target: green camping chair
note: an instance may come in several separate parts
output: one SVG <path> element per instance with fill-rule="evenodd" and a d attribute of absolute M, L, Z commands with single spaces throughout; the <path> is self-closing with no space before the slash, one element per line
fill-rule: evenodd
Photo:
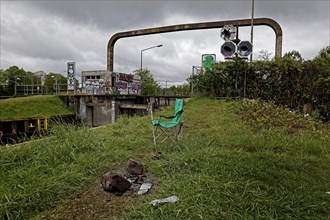
<path fill-rule="evenodd" d="M 182 128 L 181 117 L 183 112 L 184 100 L 182 99 L 176 99 L 175 106 L 174 114 L 172 116 L 168 116 L 160 115 L 159 119 L 157 120 L 153 119 L 152 111 L 152 107 L 150 110 L 151 110 L 151 119 L 153 135 L 154 140 L 154 144 L 157 145 L 157 140 L 163 138 L 160 142 L 159 144 L 163 143 L 165 140 L 169 139 L 175 143 L 178 139 Z M 166 120 L 164 122 L 164 119 L 168 119 Z M 173 119 L 171 120 L 169 122 L 169 119 Z"/>

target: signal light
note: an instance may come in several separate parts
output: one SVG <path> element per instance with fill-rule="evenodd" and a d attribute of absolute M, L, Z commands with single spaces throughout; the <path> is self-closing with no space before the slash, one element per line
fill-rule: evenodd
<path fill-rule="evenodd" d="M 220 35 L 222 39 L 226 41 L 230 41 L 234 39 L 236 36 L 236 28 L 232 25 L 225 25 L 222 29 Z"/>
<path fill-rule="evenodd" d="M 241 41 L 237 46 L 237 54 L 241 57 L 245 57 L 249 56 L 252 52 L 253 49 L 253 45 L 248 41 Z"/>
<path fill-rule="evenodd" d="M 221 54 L 224 55 L 225 58 L 231 58 L 236 52 L 236 47 L 235 43 L 231 41 L 228 41 L 224 43 L 221 47 Z"/>

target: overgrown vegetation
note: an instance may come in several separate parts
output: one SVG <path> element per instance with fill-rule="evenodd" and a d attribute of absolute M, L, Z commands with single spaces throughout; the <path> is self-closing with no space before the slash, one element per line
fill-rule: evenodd
<path fill-rule="evenodd" d="M 35 96 L 12 98 L 0 100 L 0 120 L 13 119 L 25 118 L 42 117 L 49 117 L 53 116 L 60 115 L 72 114 L 72 111 L 68 109 L 60 98 L 56 96 L 47 96 Z"/>
<path fill-rule="evenodd" d="M 142 95 L 168 95 L 185 96 L 189 96 L 190 94 L 190 86 L 187 84 L 175 86 L 175 85 L 171 86 L 167 86 L 167 82 L 171 82 L 172 81 L 168 81 L 162 82 L 163 88 L 160 83 L 161 82 L 157 82 L 154 78 L 150 70 L 146 69 L 138 69 L 133 72 L 133 73 L 138 75 L 141 77 L 142 85 Z"/>
<path fill-rule="evenodd" d="M 249 125 L 257 130 L 266 129 L 281 129 L 290 133 L 295 133 L 303 131 L 312 131 L 321 134 L 327 131 L 328 124 L 323 123 L 319 120 L 314 117 L 306 116 L 302 117 L 302 114 L 298 114 L 288 108 L 284 108 L 283 106 L 278 106 L 273 103 L 266 103 L 262 101 L 258 100 L 244 100 L 238 108 L 240 109 L 240 113 L 245 123 L 249 124 Z"/>
<path fill-rule="evenodd" d="M 129 118 L 122 117 L 116 124 L 94 130 L 85 128 L 59 126 L 54 132 L 56 138 L 45 141 L 33 142 L 19 148 L 1 148 L 0 157 L 1 168 L 0 173 L 2 180 L 0 184 L 1 217 L 13 219 L 26 219 L 57 204 L 84 185 L 94 180 L 109 169 L 123 165 L 130 156 L 142 161 L 146 167 L 160 182 L 145 196 L 133 197 L 135 203 L 126 207 L 121 219 L 305 219 L 327 219 L 330 215 L 330 197 L 327 193 L 330 188 L 330 146 L 329 142 L 330 132 L 329 124 L 319 128 L 318 122 L 291 113 L 284 109 L 274 108 L 260 102 L 224 101 L 205 99 L 194 99 L 187 101 L 183 117 L 184 123 L 184 136 L 178 144 L 167 143 L 154 148 L 152 142 L 149 117 Z M 148 204 L 151 200 L 170 196 L 177 195 L 180 202 L 153 207 Z M 154 157 L 158 150 L 164 154 L 161 159 Z M 67 218 L 58 213 L 58 218 Z"/>
<path fill-rule="evenodd" d="M 0 156 L 1 169 L 0 172 L 1 179 L 0 186 L 0 219 L 26 219 L 40 212 L 57 204 L 84 185 L 93 181 L 110 168 L 116 167 L 123 163 L 132 155 L 137 155 L 138 147 L 142 147 L 141 143 L 145 142 L 144 136 L 140 137 L 141 133 L 134 133 L 132 129 L 143 130 L 143 124 L 140 117 L 137 121 L 129 121 L 124 118 L 114 126 L 108 127 L 105 131 L 97 130 L 91 130 L 86 127 L 78 127 L 71 125 L 65 125 L 52 126 L 53 138 L 27 143 L 19 147 L 1 147 Z"/>
<path fill-rule="evenodd" d="M 212 69 L 207 69 L 191 77 L 189 81 L 194 84 L 195 92 L 200 95 L 222 97 L 235 97 L 257 99 L 274 102 L 275 104 L 282 105 L 307 113 L 316 112 L 319 118 L 326 121 L 330 120 L 330 45 L 320 51 L 318 55 L 312 60 L 304 61 L 298 51 L 287 52 L 282 58 L 275 58 L 269 61 L 269 54 L 264 52 L 260 59 L 250 64 L 244 60 L 234 59 L 232 61 L 220 62 L 213 65 Z"/>

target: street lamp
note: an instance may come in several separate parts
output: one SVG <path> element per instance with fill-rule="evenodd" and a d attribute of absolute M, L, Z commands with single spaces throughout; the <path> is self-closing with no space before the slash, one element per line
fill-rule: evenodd
<path fill-rule="evenodd" d="M 167 80 L 165 82 L 165 97 L 167 94 L 167 88 L 168 82 L 171 82 Z"/>
<path fill-rule="evenodd" d="M 58 88 L 57 75 L 52 75 L 51 78 L 54 78 L 55 76 L 55 94 L 59 93 L 58 92 Z"/>
<path fill-rule="evenodd" d="M 251 44 L 253 44 L 253 29 L 254 15 L 254 0 L 252 0 L 252 9 L 251 24 Z M 252 63 L 253 55 L 253 53 L 251 53 L 250 56 L 250 63 Z"/>
<path fill-rule="evenodd" d="M 143 68 L 142 63 L 142 55 L 143 51 L 149 50 L 157 47 L 161 47 L 164 45 L 158 45 L 154 46 L 147 48 L 141 50 L 141 65 L 140 69 L 142 72 L 142 66 Z"/>
<path fill-rule="evenodd" d="M 19 80 L 21 79 L 15 76 L 15 80 L 14 89 L 14 94 L 16 97 L 17 93 L 17 80 Z"/>

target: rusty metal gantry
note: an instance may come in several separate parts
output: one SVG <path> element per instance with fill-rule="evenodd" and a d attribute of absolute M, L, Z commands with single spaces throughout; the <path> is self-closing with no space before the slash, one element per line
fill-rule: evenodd
<path fill-rule="evenodd" d="M 113 35 L 110 39 L 108 43 L 107 54 L 107 70 L 113 71 L 114 51 L 114 46 L 117 40 L 121 38 L 133 37 L 138 36 L 155 34 L 173 32 L 191 30 L 210 29 L 221 28 L 225 26 L 231 24 L 237 27 L 251 26 L 251 19 L 240 19 L 238 20 L 217 21 L 213 22 L 193 23 L 175 25 L 169 26 L 165 26 L 153 28 L 142 29 L 124 32 L 119 32 Z M 254 26 L 258 26 L 265 25 L 271 27 L 274 31 L 276 36 L 275 49 L 275 57 L 281 57 L 282 51 L 282 40 L 283 36 L 281 27 L 275 20 L 268 18 L 256 18 L 252 21 Z"/>

